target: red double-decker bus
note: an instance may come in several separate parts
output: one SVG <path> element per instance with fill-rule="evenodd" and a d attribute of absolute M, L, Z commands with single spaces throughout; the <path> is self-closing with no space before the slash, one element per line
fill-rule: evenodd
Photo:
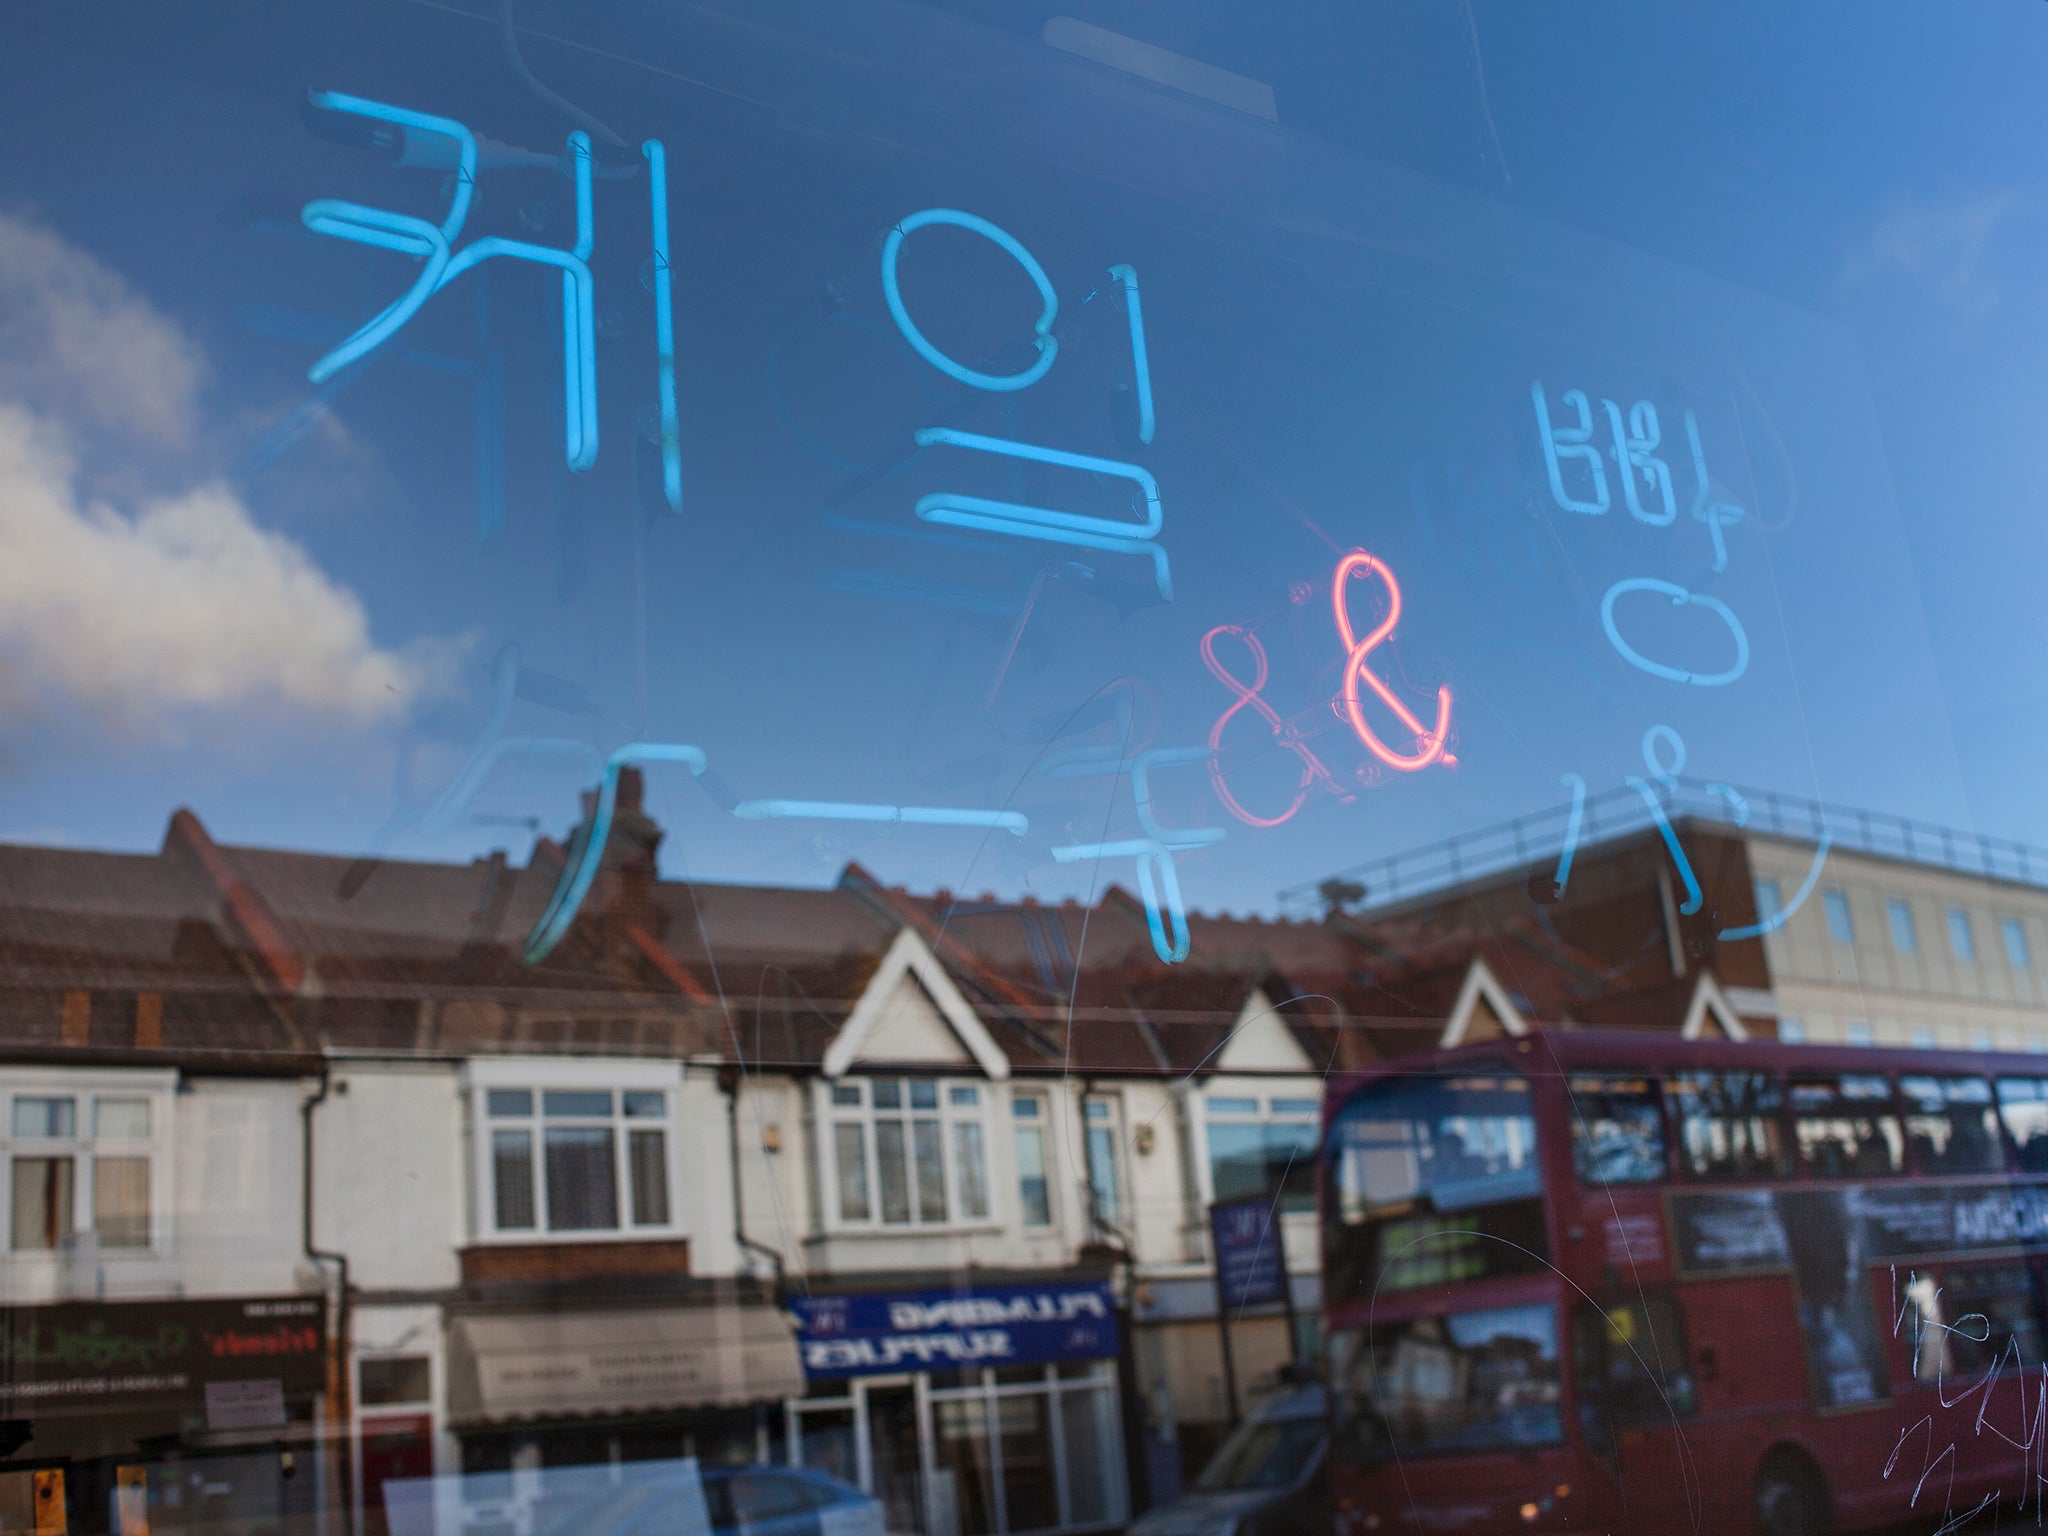
<path fill-rule="evenodd" d="M 1575 1032 L 1473 1046 L 1333 1082 L 1326 1106 L 1321 1183 L 1332 1427 L 1331 1490 L 1339 1536 L 1381 1531 L 1719 1533 L 1793 1536 L 1895 1525 L 1935 1532 L 1976 1512 L 1986 1529 L 2007 1502 L 2039 1514 L 2048 1434 L 2048 1342 L 2041 1303 L 2048 1272 L 2048 1057 L 1668 1040 L 1635 1034 Z"/>

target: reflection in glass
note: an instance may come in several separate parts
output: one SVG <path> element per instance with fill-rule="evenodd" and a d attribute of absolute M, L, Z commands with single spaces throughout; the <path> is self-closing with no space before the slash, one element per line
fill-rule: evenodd
<path fill-rule="evenodd" d="M 1414 1455 L 1558 1445 L 1563 1437 L 1556 1321 L 1550 1304 L 1533 1304 L 1385 1324 L 1346 1341 L 1337 1358 L 1349 1357 L 1338 1383 L 1340 1433 L 1351 1436 L 1356 1453 Z"/>
<path fill-rule="evenodd" d="M 1647 1077 L 1577 1074 L 1569 1080 L 1574 1171 L 1579 1180 L 1590 1185 L 1653 1183 L 1665 1177 L 1667 1162 L 1663 1117 L 1656 1081 Z"/>

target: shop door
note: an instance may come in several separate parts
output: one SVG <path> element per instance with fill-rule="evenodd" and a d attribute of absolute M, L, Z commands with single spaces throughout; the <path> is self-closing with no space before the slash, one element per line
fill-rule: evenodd
<path fill-rule="evenodd" d="M 925 1485 L 917 1396 L 913 1383 L 907 1381 L 882 1385 L 864 1384 L 872 1470 L 871 1492 L 883 1502 L 889 1532 L 924 1534 L 927 1529 Z"/>
<path fill-rule="evenodd" d="M 361 1422 L 361 1481 L 364 1536 L 386 1536 L 389 1526 L 383 1494 L 385 1482 L 429 1478 L 433 1473 L 432 1420 L 428 1414 L 402 1414 L 366 1419 Z"/>

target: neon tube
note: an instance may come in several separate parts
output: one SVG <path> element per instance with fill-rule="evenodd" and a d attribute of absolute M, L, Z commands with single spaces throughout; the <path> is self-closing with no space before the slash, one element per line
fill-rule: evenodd
<path fill-rule="evenodd" d="M 1703 687 L 1725 686 L 1738 680 L 1745 672 L 1750 660 L 1750 647 L 1743 626 L 1729 607 L 1717 598 L 1692 592 L 1683 586 L 1655 578 L 1640 577 L 1621 580 L 1609 587 L 1602 600 L 1600 610 L 1602 626 L 1613 647 L 1626 661 L 1643 671 L 1663 679 Z M 1735 641 L 1736 654 L 1732 667 L 1710 675 L 1688 672 L 1645 657 L 1622 638 L 1614 614 L 1616 602 L 1624 594 L 1641 591 L 1670 597 L 1674 606 L 1697 606 L 1713 613 L 1723 621 Z"/>
<path fill-rule="evenodd" d="M 1633 775 L 1627 775 L 1624 781 L 1637 791 L 1649 809 L 1669 853 L 1686 887 L 1688 899 L 1678 907 L 1681 914 L 1690 915 L 1698 911 L 1703 902 L 1703 894 L 1688 859 L 1678 841 L 1655 792 L 1647 782 Z"/>
<path fill-rule="evenodd" d="M 1390 767 L 1407 772 L 1417 771 L 1440 761 L 1451 767 L 1458 760 L 1446 750 L 1451 711 L 1451 694 L 1447 686 L 1438 687 L 1435 731 L 1426 730 L 1419 720 L 1365 664 L 1368 653 L 1392 634 L 1403 610 L 1399 585 L 1385 563 L 1362 550 L 1355 550 L 1339 561 L 1332 584 L 1332 602 L 1337 629 L 1347 654 L 1341 697 L 1355 734 L 1373 755 Z M 1388 589 L 1389 607 L 1385 619 L 1361 641 L 1355 637 L 1346 604 L 1346 589 L 1351 575 L 1362 570 L 1378 577 Z M 1358 691 L 1360 678 L 1416 737 L 1419 751 L 1412 755 L 1398 754 L 1381 742 L 1365 720 Z"/>
<path fill-rule="evenodd" d="M 1058 312 L 1058 296 L 1042 267 L 1023 244 L 984 217 L 954 209 L 931 208 L 910 215 L 893 225 L 884 243 L 880 260 L 885 303 L 906 341 L 931 365 L 963 384 L 986 391 L 1005 392 L 1024 389 L 1040 380 L 1053 365 L 1059 344 L 1052 331 Z M 1013 375 L 992 375 L 967 368 L 938 349 L 922 333 L 911 318 L 901 294 L 897 268 L 905 236 L 930 225 L 951 225 L 982 236 L 1004 250 L 1022 267 L 1041 297 L 1042 311 L 1034 327 L 1034 345 L 1039 354 L 1032 366 Z"/>
<path fill-rule="evenodd" d="M 1696 490 L 1691 514 L 1708 527 L 1714 551 L 1711 568 L 1716 573 L 1727 568 L 1727 549 L 1723 529 L 1742 520 L 1746 514 L 1743 508 L 1733 503 L 1713 499 L 1697 421 L 1694 412 L 1688 408 L 1684 417 L 1696 481 Z"/>
<path fill-rule="evenodd" d="M 1531 393 L 1554 501 L 1565 511 L 1586 515 L 1603 515 L 1609 510 L 1610 500 L 1605 471 L 1599 451 L 1591 446 L 1593 425 L 1590 401 L 1582 390 L 1567 390 L 1561 397 L 1564 405 L 1578 413 L 1578 427 L 1554 427 L 1541 380 L 1532 383 Z M 1573 498 L 1565 488 L 1562 463 L 1565 459 L 1584 463 L 1591 474 L 1597 499 L 1590 501 Z"/>
<path fill-rule="evenodd" d="M 642 150 L 649 163 L 650 205 L 653 251 L 652 285 L 654 297 L 662 464 L 665 496 L 672 513 L 682 513 L 681 455 L 676 383 L 670 232 L 665 150 L 659 139 L 644 140 Z"/>
<path fill-rule="evenodd" d="M 1668 467 L 1652 451 L 1661 445 L 1661 429 L 1654 402 L 1639 400 L 1629 410 L 1626 430 L 1618 403 L 1603 399 L 1602 404 L 1608 414 L 1616 459 L 1620 469 L 1625 500 L 1633 519 L 1652 526 L 1669 526 L 1676 520 L 1676 506 Z M 1661 514 L 1644 510 L 1638 495 L 1637 472 L 1648 475 L 1664 506 Z"/>
<path fill-rule="evenodd" d="M 622 767 L 634 763 L 668 762 L 684 764 L 693 775 L 703 775 L 708 765 L 704 752 L 692 745 L 638 742 L 619 747 L 605 761 L 596 809 L 577 856 L 571 860 L 524 946 L 523 956 L 527 964 L 538 964 L 552 951 L 569 929 L 598 872 L 611 828 L 616 803 L 618 778 Z"/>
<path fill-rule="evenodd" d="M 1138 412 L 1138 436 L 1141 443 L 1152 443 L 1156 424 L 1148 357 L 1137 276 L 1134 268 L 1128 264 L 1119 264 L 1110 268 L 1109 275 L 1122 285 L 1130 334 Z"/>
<path fill-rule="evenodd" d="M 1021 838 L 1028 832 L 1028 819 L 1021 813 L 1002 810 L 959 809 L 940 807 L 791 800 L 749 800 L 735 805 L 731 814 L 740 819 L 816 819 L 954 827 L 982 827 L 1005 831 Z"/>
<path fill-rule="evenodd" d="M 1246 825 L 1269 828 L 1284 824 L 1299 810 L 1318 779 L 1341 798 L 1343 793 L 1311 749 L 1295 735 L 1259 693 L 1270 675 L 1267 654 L 1255 633 L 1236 625 L 1218 625 L 1200 637 L 1200 649 L 1206 667 L 1237 698 L 1217 719 L 1209 733 L 1209 772 L 1213 788 L 1228 811 Z M 1231 718 L 1248 706 L 1265 721 L 1277 745 L 1297 755 L 1304 767 L 1294 798 L 1278 817 L 1265 818 L 1248 811 L 1231 792 L 1221 767 L 1222 736 Z M 1255 677 L 1249 688 L 1223 665 L 1214 653 L 1215 636 L 1228 632 L 1250 648 L 1255 664 Z"/>
<path fill-rule="evenodd" d="M 1586 791 L 1586 781 L 1577 773 L 1565 773 L 1560 781 L 1572 791 L 1572 799 L 1565 836 L 1554 875 L 1554 883 L 1558 896 L 1562 897 L 1568 884 L 1581 832 Z"/>
<path fill-rule="evenodd" d="M 1805 877 L 1790 903 L 1757 923 L 1720 930 L 1718 938 L 1725 942 L 1761 936 L 1777 930 L 1810 897 L 1831 848 L 1831 834 L 1823 830 L 1819 838 L 1814 858 Z"/>

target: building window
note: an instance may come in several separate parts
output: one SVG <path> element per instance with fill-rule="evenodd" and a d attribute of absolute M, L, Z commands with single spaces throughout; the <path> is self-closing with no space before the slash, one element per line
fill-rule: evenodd
<path fill-rule="evenodd" d="M 1845 1033 L 1846 1044 L 1868 1047 L 1874 1045 L 1874 1035 L 1871 1027 L 1867 1022 L 1860 1020 L 1850 1020 L 1846 1026 Z"/>
<path fill-rule="evenodd" d="M 829 1092 L 830 1142 L 838 1220 L 842 1225 L 927 1226 L 985 1222 L 990 1218 L 983 1095 L 981 1086 L 919 1078 L 871 1078 L 834 1082 Z"/>
<path fill-rule="evenodd" d="M 1213 1199 L 1223 1201 L 1255 1195 L 1279 1199 L 1283 1211 L 1306 1211 L 1313 1203 L 1315 1151 L 1319 1124 L 1319 1103 L 1315 1098 L 1210 1096 L 1204 1102 Z"/>
<path fill-rule="evenodd" d="M 358 1362 L 359 1401 L 363 1407 L 388 1407 L 431 1403 L 431 1361 L 425 1354 L 366 1358 Z"/>
<path fill-rule="evenodd" d="M 1086 1131 L 1084 1141 L 1092 1213 L 1097 1221 L 1114 1226 L 1122 1223 L 1124 1216 L 1120 1171 L 1121 1126 L 1117 1103 L 1109 1098 L 1096 1096 L 1084 1100 L 1083 1111 Z"/>
<path fill-rule="evenodd" d="M 1756 914 L 1756 921 L 1760 924 L 1769 924 L 1778 918 L 1782 910 L 1782 895 L 1780 885 L 1775 879 L 1760 879 L 1754 881 L 1753 886 Z"/>
<path fill-rule="evenodd" d="M 2030 970 L 2030 952 L 2023 921 L 2017 918 L 2006 918 L 2000 923 L 2005 955 L 2008 966 L 2016 970 Z"/>
<path fill-rule="evenodd" d="M 1900 898 L 1891 898 L 1886 901 L 1886 914 L 1892 946 L 1898 953 L 1909 954 L 1917 952 L 1917 932 L 1914 918 L 1909 902 Z"/>
<path fill-rule="evenodd" d="M 507 1086 L 486 1088 L 482 1094 L 488 1144 L 489 1192 L 486 1214 L 489 1229 L 499 1235 L 577 1235 L 597 1233 L 671 1231 L 675 1226 L 670 1180 L 669 1093 L 663 1089 Z"/>
<path fill-rule="evenodd" d="M 1053 1221 L 1051 1190 L 1047 1102 L 1045 1095 L 1035 1092 L 1017 1092 L 1012 1097 L 1015 1153 L 1019 1186 L 1019 1203 L 1022 1222 L 1027 1227 L 1049 1227 Z"/>
<path fill-rule="evenodd" d="M 1959 907 L 1949 907 L 1946 913 L 1946 918 L 1950 950 L 1953 959 L 1963 962 L 1975 962 L 1976 954 L 1973 926 L 1968 912 Z"/>
<path fill-rule="evenodd" d="M 1835 943 L 1852 946 L 1855 940 L 1854 927 L 1849 903 L 1846 893 L 1838 889 L 1829 889 L 1823 892 L 1823 903 L 1830 935 Z"/>
<path fill-rule="evenodd" d="M 1802 1020 L 1795 1018 L 1780 1018 L 1778 1025 L 1777 1038 L 1783 1044 L 1804 1044 L 1807 1040 L 1807 1030 Z"/>
<path fill-rule="evenodd" d="M 157 1107 L 145 1094 L 99 1094 L 80 1091 L 12 1094 L 7 1122 L 9 1248 L 16 1252 L 46 1252 L 63 1248 L 79 1237 L 91 1235 L 102 1251 L 143 1251 L 152 1247 L 152 1185 Z"/>
<path fill-rule="evenodd" d="M 1936 1045 L 1936 1034 L 1930 1027 L 1916 1026 L 1909 1030 L 1909 1044 L 1914 1049 L 1933 1049 Z"/>

